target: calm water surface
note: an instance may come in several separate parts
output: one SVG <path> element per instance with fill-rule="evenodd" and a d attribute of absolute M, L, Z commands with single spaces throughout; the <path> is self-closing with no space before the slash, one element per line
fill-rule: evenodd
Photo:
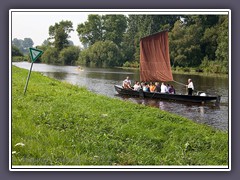
<path fill-rule="evenodd" d="M 196 122 L 206 124 L 222 130 L 227 131 L 229 123 L 228 93 L 229 85 L 228 78 L 220 77 L 212 77 L 196 75 L 185 75 L 173 74 L 174 80 L 185 84 L 188 78 L 192 79 L 196 90 L 205 92 L 211 94 L 217 94 L 222 95 L 220 106 L 215 106 L 214 103 L 203 105 L 199 104 L 172 102 L 161 100 L 149 99 L 135 98 L 118 95 L 114 88 L 114 84 L 121 84 L 124 79 L 129 76 L 133 83 L 135 80 L 139 80 L 139 72 L 138 70 L 111 68 L 94 68 L 84 67 L 80 69 L 75 66 L 60 66 L 41 64 L 35 63 L 32 70 L 40 72 L 47 76 L 57 79 L 61 81 L 65 81 L 75 85 L 87 87 L 90 91 L 111 97 L 134 102 L 140 104 L 142 104 L 158 108 L 162 110 L 177 114 L 188 118 Z M 177 83 L 171 83 L 176 88 L 176 93 L 185 94 L 187 89 L 184 86 Z M 12 64 L 25 69 L 30 69 L 31 64 L 26 62 L 17 62 Z"/>

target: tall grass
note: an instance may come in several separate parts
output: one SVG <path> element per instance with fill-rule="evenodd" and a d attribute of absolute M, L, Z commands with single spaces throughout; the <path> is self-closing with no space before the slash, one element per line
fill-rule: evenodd
<path fill-rule="evenodd" d="M 162 111 L 156 108 L 148 107 L 91 93 L 86 88 L 82 88 L 42 76 L 40 73 L 32 72 L 26 95 L 24 97 L 23 93 L 28 71 L 12 66 L 12 143 L 11 148 L 13 165 L 228 165 L 228 134 L 204 125 L 197 124 L 185 118 Z"/>

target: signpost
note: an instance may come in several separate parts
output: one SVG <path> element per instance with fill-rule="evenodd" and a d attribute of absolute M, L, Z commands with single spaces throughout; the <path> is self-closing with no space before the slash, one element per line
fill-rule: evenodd
<path fill-rule="evenodd" d="M 25 95 L 27 88 L 28 84 L 32 69 L 33 64 L 37 59 L 38 58 L 43 54 L 43 51 L 38 49 L 33 48 L 29 48 L 31 59 L 32 62 L 31 65 L 28 75 L 26 84 L 24 90 L 24 95 Z"/>

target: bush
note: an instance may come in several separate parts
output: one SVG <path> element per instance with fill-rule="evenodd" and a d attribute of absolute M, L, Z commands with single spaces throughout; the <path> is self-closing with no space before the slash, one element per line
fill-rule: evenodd
<path fill-rule="evenodd" d="M 138 68 L 139 68 L 139 62 L 135 61 L 131 62 L 127 61 L 123 64 L 123 67 Z"/>
<path fill-rule="evenodd" d="M 84 64 L 88 65 L 89 64 L 99 67 L 111 67 L 118 66 L 120 63 L 121 57 L 121 53 L 117 45 L 111 41 L 98 41 L 87 49 L 86 49 L 81 52 L 77 63 L 80 64 Z"/>
<path fill-rule="evenodd" d="M 12 56 L 23 56 L 23 54 L 20 50 L 20 49 L 13 45 L 12 48 Z"/>
<path fill-rule="evenodd" d="M 202 68 L 204 72 L 213 73 L 224 73 L 228 74 L 228 62 L 226 61 L 217 61 L 209 60 L 208 57 L 205 57 L 200 66 L 201 70 Z"/>
<path fill-rule="evenodd" d="M 61 51 L 59 55 L 59 59 L 62 63 L 64 65 L 75 65 L 75 63 L 78 59 L 80 51 L 79 47 L 75 46 L 70 46 L 66 48 L 65 48 L 62 50 Z"/>
<path fill-rule="evenodd" d="M 12 58 L 12 62 L 16 62 L 29 61 L 30 60 L 28 56 L 13 56 Z"/>
<path fill-rule="evenodd" d="M 58 56 L 58 52 L 56 48 L 50 47 L 43 53 L 43 55 L 41 57 L 41 61 L 47 64 L 61 64 L 61 61 L 59 61 Z"/>

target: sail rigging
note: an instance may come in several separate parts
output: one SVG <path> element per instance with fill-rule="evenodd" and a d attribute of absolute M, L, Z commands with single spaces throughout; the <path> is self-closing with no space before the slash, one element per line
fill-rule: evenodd
<path fill-rule="evenodd" d="M 173 79 L 170 62 L 169 48 L 168 35 L 168 31 L 164 31 L 142 38 L 140 41 L 140 80 L 142 81 L 149 82 L 162 81 L 164 82 L 169 81 L 173 81 Z"/>

